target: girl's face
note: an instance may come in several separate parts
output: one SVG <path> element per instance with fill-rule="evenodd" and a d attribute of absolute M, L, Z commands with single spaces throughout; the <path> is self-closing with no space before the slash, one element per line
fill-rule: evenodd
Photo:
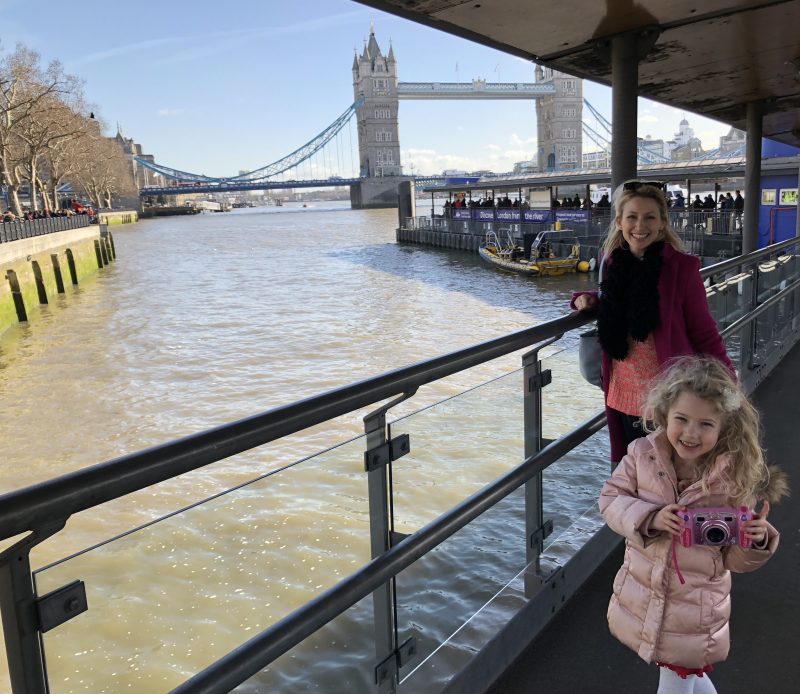
<path fill-rule="evenodd" d="M 712 403 L 689 393 L 683 392 L 675 401 L 668 411 L 667 420 L 667 437 L 677 456 L 682 462 L 695 462 L 714 448 L 718 440 L 721 429 L 721 419 L 720 415 Z"/>
<path fill-rule="evenodd" d="M 621 216 L 616 216 L 616 223 L 621 228 L 623 237 L 628 244 L 632 253 L 638 258 L 642 258 L 647 247 L 661 238 L 665 223 L 661 216 L 660 208 L 656 201 L 650 198 L 634 196 L 623 205 Z"/>

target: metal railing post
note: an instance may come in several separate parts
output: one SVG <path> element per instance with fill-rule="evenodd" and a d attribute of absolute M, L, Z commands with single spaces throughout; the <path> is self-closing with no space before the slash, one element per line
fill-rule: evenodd
<path fill-rule="evenodd" d="M 367 471 L 370 529 L 371 558 L 376 558 L 389 549 L 389 533 L 390 529 L 387 468 L 384 464 Z M 390 583 L 386 582 L 373 592 L 373 621 L 376 663 L 383 663 L 395 650 L 393 609 Z M 368 451 L 383 447 L 387 442 L 385 412 L 381 410 L 365 418 L 366 445 Z M 394 691 L 394 677 L 385 677 L 382 684 L 378 684 L 378 691 Z"/>
<path fill-rule="evenodd" d="M 560 335 L 545 342 L 522 356 L 524 391 L 523 406 L 524 428 L 524 458 L 528 459 L 540 451 L 549 441 L 543 437 L 542 388 L 551 382 L 551 370 L 543 370 L 539 355 L 539 349 L 560 339 Z M 545 523 L 543 507 L 543 484 L 542 475 L 540 471 L 525 483 L 526 569 L 524 579 L 525 596 L 530 598 L 537 593 L 543 582 L 543 577 L 540 572 L 540 557 L 546 537 L 552 532 L 552 521 Z"/>
<path fill-rule="evenodd" d="M 375 559 L 391 549 L 393 542 L 393 528 L 390 499 L 392 492 L 389 480 L 389 470 L 392 461 L 409 452 L 409 439 L 407 435 L 390 440 L 387 434 L 386 413 L 392 407 L 409 398 L 416 392 L 416 387 L 364 417 L 366 439 L 365 468 L 368 478 L 368 492 L 371 558 Z M 375 682 L 378 692 L 396 692 L 400 668 L 414 653 L 413 639 L 400 646 L 398 637 L 393 579 L 384 583 L 372 593 L 373 607 L 373 623 L 376 661 L 375 668 Z"/>
<path fill-rule="evenodd" d="M 40 621 L 37 610 L 37 597 L 34 590 L 29 555 L 33 547 L 62 529 L 66 523 L 66 519 L 30 534 L 0 554 L 0 604 L 11 688 L 13 692 L 27 694 L 46 694 L 49 690 L 47 684 L 41 635 Z"/>

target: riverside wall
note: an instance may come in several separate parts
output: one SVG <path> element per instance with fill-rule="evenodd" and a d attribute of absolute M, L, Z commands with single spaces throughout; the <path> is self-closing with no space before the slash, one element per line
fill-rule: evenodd
<path fill-rule="evenodd" d="M 117 211 L 103 212 L 98 212 L 98 219 L 100 224 L 111 225 L 127 224 L 137 222 L 139 218 L 138 212 L 134 210 L 119 210 Z"/>
<path fill-rule="evenodd" d="M 99 272 L 115 259 L 116 253 L 112 236 L 105 224 L 99 225 L 94 224 L 82 227 L 20 239 L 0 244 L 0 326 L 0 335 L 17 322 L 35 321 L 40 314 L 40 308 L 61 296 L 69 297 L 80 284 Z"/>

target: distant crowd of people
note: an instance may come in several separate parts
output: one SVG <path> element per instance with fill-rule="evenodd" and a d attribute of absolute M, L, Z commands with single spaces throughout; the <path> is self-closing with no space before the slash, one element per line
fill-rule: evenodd
<path fill-rule="evenodd" d="M 95 220 L 96 216 L 94 209 L 90 206 L 84 205 L 75 200 L 66 200 L 63 207 L 56 210 L 27 210 L 21 215 L 17 215 L 14 211 L 9 208 L 3 214 L 1 220 L 4 223 L 19 221 L 31 221 L 39 219 L 43 219 L 59 217 L 71 217 L 77 215 L 88 215 L 91 223 Z"/>
<path fill-rule="evenodd" d="M 674 195 L 666 197 L 668 208 L 675 210 L 686 210 L 691 213 L 691 223 L 699 225 L 704 224 L 709 215 L 701 213 L 719 212 L 730 213 L 722 215 L 720 221 L 722 233 L 726 233 L 732 225 L 740 228 L 744 207 L 744 199 L 737 189 L 734 196 L 730 193 L 720 194 L 718 200 L 708 193 L 703 200 L 698 193 L 693 199 L 687 202 L 681 191 L 677 191 Z M 530 207 L 528 200 L 516 198 L 512 200 L 507 195 L 502 197 L 487 196 L 475 199 L 462 197 L 444 202 L 444 217 L 451 217 L 451 209 L 470 208 L 518 209 L 527 211 Z M 582 199 L 577 193 L 571 197 L 566 196 L 560 201 L 556 196 L 551 199 L 551 210 L 593 210 L 601 214 L 610 213 L 611 205 L 609 194 L 604 193 L 595 204 L 589 196 Z"/>
<path fill-rule="evenodd" d="M 490 196 L 475 199 L 457 198 L 453 201 L 448 200 L 444 202 L 445 215 L 447 216 L 450 209 L 473 208 L 494 208 L 499 209 L 503 208 L 528 210 L 530 207 L 527 201 L 516 198 L 512 200 L 507 196 L 494 198 Z"/>

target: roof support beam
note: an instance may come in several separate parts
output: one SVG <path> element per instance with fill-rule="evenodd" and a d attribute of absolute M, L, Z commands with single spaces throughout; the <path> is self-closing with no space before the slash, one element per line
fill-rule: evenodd
<path fill-rule="evenodd" d="M 763 101 L 754 101 L 747 104 L 747 140 L 746 147 L 744 220 L 742 246 L 742 253 L 746 254 L 758 249 L 759 242 L 758 233 L 760 196 L 760 188 L 763 124 Z"/>
<path fill-rule="evenodd" d="M 639 58 L 638 37 L 634 32 L 614 36 L 611 40 L 612 91 L 612 157 L 611 166 L 613 191 L 626 180 L 637 177 L 637 118 L 638 66 Z"/>

